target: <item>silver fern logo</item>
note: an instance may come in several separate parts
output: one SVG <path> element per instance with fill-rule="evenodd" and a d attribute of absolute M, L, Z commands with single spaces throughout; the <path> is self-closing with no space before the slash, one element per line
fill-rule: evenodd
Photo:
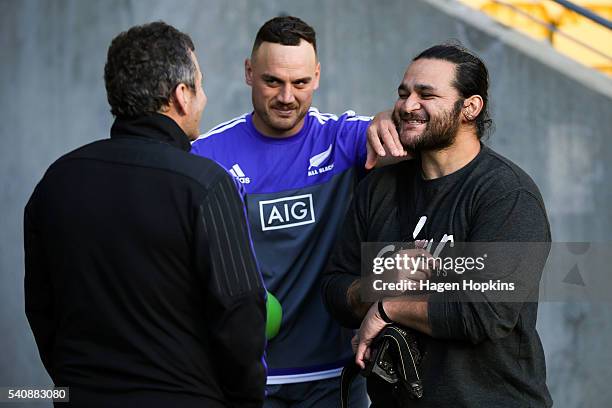
<path fill-rule="evenodd" d="M 312 176 L 324 173 L 333 169 L 334 165 L 333 163 L 323 167 L 321 167 L 329 158 L 332 152 L 333 144 L 330 144 L 328 148 L 323 152 L 313 156 L 309 159 L 308 176 Z"/>

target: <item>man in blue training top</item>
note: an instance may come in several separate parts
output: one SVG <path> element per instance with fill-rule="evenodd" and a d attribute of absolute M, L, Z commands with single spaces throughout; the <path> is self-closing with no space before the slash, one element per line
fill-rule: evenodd
<path fill-rule="evenodd" d="M 264 24 L 257 34 L 250 59 L 245 62 L 246 83 L 251 86 L 254 111 L 218 125 L 193 143 L 192 152 L 215 160 L 227 168 L 245 188 L 248 216 L 256 253 L 267 289 L 279 299 L 283 309 L 283 318 L 280 333 L 269 342 L 267 353 L 268 371 L 266 407 L 336 407 L 339 403 L 339 377 L 342 368 L 351 357 L 351 332 L 342 328 L 329 317 L 320 298 L 320 279 L 357 181 L 366 161 L 366 132 L 371 119 L 348 111 L 339 116 L 322 113 L 311 107 L 313 92 L 319 86 L 320 68 L 316 53 L 316 41 L 314 29 L 298 18 L 286 16 L 274 18 Z M 357 382 L 351 391 L 353 407 L 368 406 L 364 382 Z M 394 126 L 389 116 L 381 115 L 380 126 L 393 130 Z"/>

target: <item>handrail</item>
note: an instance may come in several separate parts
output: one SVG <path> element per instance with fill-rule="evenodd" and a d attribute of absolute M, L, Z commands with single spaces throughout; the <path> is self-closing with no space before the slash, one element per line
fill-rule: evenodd
<path fill-rule="evenodd" d="M 584 17 L 605 27 L 612 30 L 612 22 L 601 16 L 596 14 L 585 8 L 566 0 L 553 0 L 554 2 L 559 4 L 564 7 L 571 10 Z"/>
<path fill-rule="evenodd" d="M 582 41 L 576 38 L 565 33 L 553 24 L 548 23 L 539 19 L 535 17 L 515 6 L 502 0 L 491 0 L 495 3 L 506 7 L 534 22 L 546 28 L 550 33 L 555 32 L 560 35 L 590 51 L 612 62 L 612 56 L 608 55 L 601 51 L 596 49 Z"/>

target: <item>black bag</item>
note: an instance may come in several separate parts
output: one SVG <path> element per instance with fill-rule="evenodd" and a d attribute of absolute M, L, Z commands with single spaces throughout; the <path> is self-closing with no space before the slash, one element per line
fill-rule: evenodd
<path fill-rule="evenodd" d="M 344 367 L 341 378 L 341 408 L 346 408 L 348 404 L 350 385 L 356 376 L 360 374 L 365 377 L 377 376 L 389 385 L 392 394 L 398 406 L 402 406 L 411 399 L 417 399 L 423 397 L 423 389 L 418 370 L 422 357 L 414 332 L 409 329 L 397 324 L 389 324 L 381 331 L 371 344 L 371 360 L 366 363 L 366 367 L 363 371 L 353 360 Z"/>

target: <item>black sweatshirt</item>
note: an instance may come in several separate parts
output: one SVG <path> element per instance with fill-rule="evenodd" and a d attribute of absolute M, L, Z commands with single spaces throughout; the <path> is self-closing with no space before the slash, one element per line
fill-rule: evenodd
<path fill-rule="evenodd" d="M 86 145 L 61 158 L 50 167 L 36 188 L 25 209 L 25 309 L 44 364 L 56 386 L 70 386 L 72 406 L 189 407 L 258 407 L 263 403 L 266 372 L 263 357 L 265 342 L 265 288 L 254 257 L 242 199 L 232 177 L 213 161 L 189 154 L 190 140 L 173 120 L 161 114 L 129 120 L 116 120 L 111 130 L 111 138 Z"/>
<path fill-rule="evenodd" d="M 356 329 L 360 322 L 347 306 L 346 293 L 349 286 L 360 275 L 360 243 L 365 242 L 396 242 L 412 238 L 401 236 L 398 193 L 407 195 L 413 211 L 409 220 L 411 232 L 423 215 L 428 218 L 416 238 L 440 242 L 445 234 L 452 235 L 455 242 L 550 242 L 550 229 L 541 195 L 531 178 L 517 166 L 481 144 L 481 152 L 468 165 L 450 175 L 430 180 L 423 180 L 419 159 L 379 169 L 370 174 L 359 186 L 346 218 L 341 235 L 322 282 L 322 293 L 329 312 L 342 324 Z M 490 302 L 484 297 L 467 303 L 461 293 L 446 291 L 429 295 L 428 316 L 433 336 L 421 334 L 420 338 L 426 352 L 421 368 L 425 394 L 422 400 L 412 401 L 406 406 L 427 407 L 544 407 L 553 405 L 545 382 L 546 378 L 544 354 L 536 327 L 537 303 L 532 301 Z M 546 252 L 535 267 L 537 272 L 525 277 L 529 286 L 537 290 L 549 244 L 545 244 Z M 368 384 L 374 406 L 390 406 L 387 397 L 375 386 Z M 507 270 L 493 271 L 502 277 Z M 516 267 L 517 263 L 509 262 L 508 268 Z"/>

